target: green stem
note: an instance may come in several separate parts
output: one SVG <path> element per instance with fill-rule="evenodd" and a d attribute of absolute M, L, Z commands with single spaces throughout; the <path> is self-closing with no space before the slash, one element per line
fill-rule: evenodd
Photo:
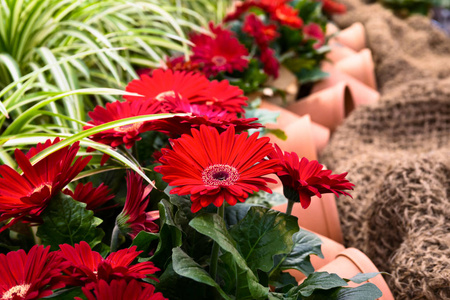
<path fill-rule="evenodd" d="M 220 248 L 217 242 L 214 242 L 213 245 L 211 257 L 210 270 L 210 275 L 216 282 L 217 270 L 219 253 L 219 248 Z M 225 206 L 223 203 L 218 209 L 218 214 L 222 219 L 224 218 L 224 214 Z"/>
<path fill-rule="evenodd" d="M 118 246 L 118 242 L 119 238 L 120 230 L 117 224 L 114 227 L 111 238 L 110 251 L 110 252 L 114 252 L 117 251 Z"/>
<path fill-rule="evenodd" d="M 286 214 L 291 215 L 293 207 L 293 206 L 295 202 L 293 201 L 288 200 L 288 206 L 287 204 Z"/>

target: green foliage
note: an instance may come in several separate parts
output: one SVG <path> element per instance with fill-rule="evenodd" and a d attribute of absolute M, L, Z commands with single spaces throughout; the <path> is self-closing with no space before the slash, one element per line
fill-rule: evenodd
<path fill-rule="evenodd" d="M 244 218 L 237 224 L 230 229 L 230 234 L 236 242 L 237 248 L 240 253 L 245 259 L 248 266 L 256 273 L 257 269 L 267 272 L 272 268 L 274 264 L 273 257 L 278 254 L 286 254 L 290 252 L 293 244 L 292 236 L 298 229 L 297 218 L 293 216 L 289 216 L 277 211 L 261 207 L 253 206 L 248 212 Z"/>
<path fill-rule="evenodd" d="M 212 277 L 198 264 L 190 257 L 179 248 L 173 248 L 172 251 L 173 252 L 172 259 L 173 268 L 176 273 L 180 275 L 194 280 L 201 283 L 206 284 L 213 287 L 217 289 L 217 290 L 223 298 L 227 300 L 231 299 L 220 287 Z"/>
<path fill-rule="evenodd" d="M 308 231 L 302 229 L 295 233 L 292 239 L 293 239 L 294 246 L 291 252 L 287 255 L 280 256 L 279 258 L 281 262 L 280 269 L 283 270 L 295 269 L 299 271 L 308 276 L 314 272 L 314 269 L 310 261 L 310 255 L 316 255 L 323 259 L 321 248 L 322 242 L 319 237 L 312 233 Z"/>
<path fill-rule="evenodd" d="M 227 231 L 224 221 L 216 214 L 203 214 L 193 219 L 190 223 L 191 226 L 199 232 L 212 238 L 215 242 L 219 244 L 220 248 L 224 251 L 231 254 L 233 261 L 236 265 L 236 276 L 239 281 L 237 287 L 236 299 L 264 299 L 268 294 L 268 289 L 260 284 L 257 277 L 248 266 L 243 256 L 238 251 L 236 248 L 236 243 Z M 238 293 L 240 285 L 244 285 L 248 290 L 250 294 L 241 295 Z"/>
<path fill-rule="evenodd" d="M 49 204 L 41 215 L 44 222 L 38 229 L 37 236 L 40 237 L 44 245 L 51 245 L 53 249 L 58 249 L 58 245 L 66 243 L 72 245 L 81 241 L 86 241 L 92 248 L 100 243 L 104 235 L 103 231 L 96 227 L 101 224 L 102 220 L 94 216 L 93 212 L 85 208 L 86 204 L 72 199 L 71 197 L 60 193 L 59 196 L 52 198 Z"/>

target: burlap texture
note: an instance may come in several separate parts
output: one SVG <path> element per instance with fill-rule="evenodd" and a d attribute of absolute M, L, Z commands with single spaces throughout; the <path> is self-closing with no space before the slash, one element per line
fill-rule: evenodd
<path fill-rule="evenodd" d="M 405 19 L 399 19 L 391 12 L 377 3 L 365 5 L 361 0 L 342 0 L 350 8 L 347 14 L 335 16 L 334 20 L 340 27 L 345 28 L 355 22 L 361 22 L 365 27 L 368 46 L 372 51 L 376 69 L 376 76 L 380 92 L 385 93 L 390 89 L 411 80 L 433 78 L 440 79 L 450 77 L 450 40 L 444 32 L 431 26 L 429 18 L 423 16 L 415 15 Z"/>
<path fill-rule="evenodd" d="M 450 79 L 438 79 L 432 75 L 427 79 L 406 80 L 402 85 L 392 85 L 384 90 L 380 102 L 355 110 L 337 130 L 321 156 L 321 161 L 336 173 L 349 171 L 348 177 L 356 186 L 352 193 L 353 197 L 340 197 L 337 202 L 341 218 L 343 232 L 346 246 L 357 247 L 366 253 L 380 269 L 393 275 L 385 277 L 396 299 L 450 299 Z"/>

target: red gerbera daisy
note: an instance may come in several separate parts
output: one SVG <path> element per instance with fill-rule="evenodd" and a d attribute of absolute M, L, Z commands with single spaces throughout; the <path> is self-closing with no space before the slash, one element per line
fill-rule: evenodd
<path fill-rule="evenodd" d="M 162 149 L 163 156 L 159 159 L 162 164 L 154 169 L 163 175 L 163 180 L 175 187 L 170 192 L 171 194 L 186 195 L 190 194 L 192 203 L 191 212 L 196 212 L 212 203 L 217 207 L 221 206 L 224 200 L 231 205 L 245 201 L 249 194 L 261 190 L 272 192 L 265 184 L 275 181 L 264 176 L 272 173 L 277 170 L 278 161 L 264 159 L 273 149 L 267 137 L 258 138 L 258 132 L 248 137 L 247 132 L 236 136 L 234 127 L 230 126 L 227 130 L 219 135 L 217 129 L 201 125 L 200 130 L 192 129 L 192 136 L 184 134 L 181 138 L 171 141 L 172 149 Z"/>
<path fill-rule="evenodd" d="M 5 165 L 0 166 L 0 209 L 0 222 L 12 218 L 8 224 L 0 228 L 0 232 L 11 226 L 21 220 L 28 222 L 40 222 L 39 216 L 46 207 L 52 197 L 60 192 L 88 163 L 91 157 L 79 158 L 73 163 L 73 161 L 79 149 L 79 142 L 56 151 L 33 165 L 32 166 L 29 160 L 33 155 L 54 144 L 60 141 L 58 137 L 52 143 L 49 139 L 43 144 L 38 144 L 35 149 L 32 148 L 26 156 L 18 149 L 15 150 L 15 157 L 18 164 L 23 173 L 20 174 L 9 166 Z"/>
<path fill-rule="evenodd" d="M 271 17 L 275 20 L 279 22 L 280 22 L 280 24 L 288 26 L 297 29 L 301 28 L 303 24 L 303 20 L 298 16 L 298 10 L 295 9 L 288 5 L 284 4 L 283 4 L 276 7 Z"/>
<path fill-rule="evenodd" d="M 265 25 L 255 14 L 249 14 L 245 19 L 242 30 L 247 33 L 254 38 L 257 44 L 261 47 L 267 47 L 271 41 L 275 39 L 278 35 L 277 30 L 277 26 L 273 24 L 269 25 Z"/>
<path fill-rule="evenodd" d="M 89 210 L 95 210 L 104 204 L 108 201 L 114 198 L 114 194 L 110 194 L 111 190 L 107 186 L 102 183 L 96 188 L 93 188 L 92 182 L 88 182 L 87 184 L 79 183 L 73 192 L 67 188 L 62 192 L 67 195 L 68 195 L 77 201 L 82 202 L 87 204 L 86 209 Z"/>
<path fill-rule="evenodd" d="M 238 112 L 243 113 L 244 111 L 243 106 L 247 106 L 247 100 L 248 98 L 243 95 L 243 91 L 239 88 L 235 86 L 229 84 L 227 80 L 218 81 L 213 79 L 210 83 L 207 89 L 201 93 L 207 99 L 203 101 L 190 101 L 198 104 L 203 104 L 217 107 L 222 110 L 226 110 L 233 113 L 237 113 Z"/>
<path fill-rule="evenodd" d="M 200 67 L 198 63 L 194 63 L 191 61 L 186 61 L 184 56 L 181 56 L 177 57 L 168 57 L 165 63 L 167 69 L 170 69 L 174 71 L 180 71 L 197 72 L 202 73 L 200 69 Z"/>
<path fill-rule="evenodd" d="M 143 262 L 130 265 L 142 251 L 136 251 L 137 246 L 113 252 L 105 259 L 97 252 L 92 250 L 87 242 L 82 241 L 74 246 L 66 244 L 60 245 L 61 252 L 60 255 L 67 261 L 69 265 L 64 271 L 69 277 L 70 285 L 85 285 L 86 288 L 91 289 L 98 280 L 104 280 L 108 283 L 115 279 L 123 279 L 127 281 L 149 277 L 155 279 L 151 275 L 160 270 L 151 262 Z"/>
<path fill-rule="evenodd" d="M 123 233 L 128 234 L 133 238 L 142 230 L 150 232 L 158 232 L 159 228 L 157 224 L 152 221 L 160 217 L 158 214 L 156 218 L 154 213 L 148 213 L 145 211 L 149 202 L 149 198 L 148 196 L 152 189 L 150 185 L 144 185 L 142 177 L 137 174 L 132 172 L 128 172 L 127 177 L 127 194 L 125 204 L 123 210 L 116 218 L 116 222 Z"/>
<path fill-rule="evenodd" d="M 191 41 L 196 45 L 192 48 L 193 54 L 191 58 L 193 63 L 199 63 L 206 76 L 214 76 L 221 72 L 243 71 L 248 65 L 248 52 L 244 45 L 242 45 L 236 37 L 234 37 L 232 32 L 221 28 L 219 26 L 215 29 L 211 22 L 210 25 L 211 31 L 216 34 L 214 38 L 205 34 L 200 34 L 191 36 Z"/>
<path fill-rule="evenodd" d="M 156 114 L 160 113 L 160 103 L 150 100 L 141 100 L 143 101 L 125 102 L 118 101 L 111 103 L 107 103 L 105 108 L 98 106 L 95 107 L 94 111 L 88 113 L 92 120 L 88 122 L 89 125 L 84 126 L 83 129 L 86 130 L 102 124 L 114 121 L 136 116 Z M 140 133 L 151 130 L 150 122 L 138 122 L 133 124 L 118 127 L 100 132 L 90 137 L 92 140 L 115 147 L 116 147 L 124 143 L 127 148 L 131 148 L 135 143 L 137 141 L 141 140 Z"/>
<path fill-rule="evenodd" d="M 320 48 L 325 42 L 325 35 L 322 29 L 319 24 L 315 23 L 311 23 L 303 27 L 303 32 L 305 39 L 309 40 L 310 39 L 316 40 L 316 41 L 313 46 L 315 50 L 316 49 Z"/>
<path fill-rule="evenodd" d="M 163 111 L 175 113 L 190 113 L 190 115 L 181 117 L 177 116 L 169 119 L 153 121 L 154 130 L 163 133 L 173 138 L 179 137 L 183 134 L 190 134 L 192 128 L 197 128 L 203 124 L 207 126 L 215 127 L 219 132 L 223 132 L 230 126 L 234 126 L 236 132 L 241 132 L 248 129 L 262 127 L 262 125 L 258 123 L 253 123 L 259 119 L 257 118 L 251 118 L 247 119 L 238 117 L 236 113 L 231 113 L 216 106 L 203 104 L 199 105 L 189 103 L 188 99 L 182 99 L 178 97 L 174 97 L 173 99 L 167 100 L 162 103 Z"/>
<path fill-rule="evenodd" d="M 268 47 L 266 48 L 262 48 L 261 50 L 260 59 L 264 66 L 264 72 L 269 75 L 274 76 L 272 77 L 277 78 L 279 74 L 279 69 L 280 65 L 278 60 L 276 59 L 274 50 Z"/>
<path fill-rule="evenodd" d="M 332 14 L 342 14 L 346 12 L 347 10 L 346 6 L 344 4 L 331 0 L 321 0 L 322 4 L 322 10 L 326 13 L 331 15 Z"/>
<path fill-rule="evenodd" d="M 2 300 L 30 300 L 39 299 L 53 294 L 52 290 L 64 287 L 65 285 L 62 279 L 61 270 L 67 266 L 57 252 L 49 253 L 50 247 L 46 247 L 35 245 L 30 250 L 27 255 L 23 249 L 5 254 L 0 254 L 0 295 Z"/>
<path fill-rule="evenodd" d="M 339 197 L 339 194 L 350 196 L 352 195 L 342 190 L 352 190 L 354 185 L 348 181 L 345 177 L 348 173 L 336 174 L 331 174 L 332 170 L 323 170 L 323 165 L 319 164 L 316 160 L 310 161 L 304 157 L 300 160 L 298 156 L 295 152 L 284 152 L 275 144 L 275 150 L 268 157 L 279 160 L 282 169 L 276 173 L 283 185 L 285 196 L 291 201 L 301 203 L 302 207 L 306 209 L 310 204 L 312 195 L 321 198 L 321 193 L 333 193 Z"/>
<path fill-rule="evenodd" d="M 157 69 L 152 72 L 152 76 L 146 75 L 142 75 L 140 79 L 136 79 L 130 82 L 126 87 L 126 91 L 137 93 L 146 97 L 130 96 L 125 96 L 123 97 L 129 101 L 141 101 L 145 99 L 155 99 L 160 101 L 164 99 L 165 96 L 179 95 L 192 101 L 197 100 L 201 100 L 204 98 L 199 94 L 208 87 L 209 83 L 208 79 L 202 74 L 191 72 L 185 72 Z"/>
<path fill-rule="evenodd" d="M 155 294 L 155 287 L 150 284 L 143 284 L 135 280 L 130 281 L 128 282 L 124 280 L 112 280 L 109 285 L 105 280 L 101 280 L 96 284 L 95 284 L 93 292 L 83 287 L 82 290 L 84 294 L 88 300 L 121 300 L 125 299 L 130 300 L 168 300 L 159 292 Z M 76 300 L 81 300 L 83 298 L 75 297 Z"/>

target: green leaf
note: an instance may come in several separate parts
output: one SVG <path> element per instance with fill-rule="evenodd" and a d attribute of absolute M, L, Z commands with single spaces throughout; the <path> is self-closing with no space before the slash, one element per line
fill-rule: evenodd
<path fill-rule="evenodd" d="M 257 269 L 267 272 L 273 267 L 274 263 L 273 257 L 277 254 L 289 253 L 293 245 L 292 235 L 299 230 L 297 218 L 277 211 L 266 208 L 254 206 L 250 208 L 246 216 L 236 225 L 231 228 L 230 233 L 237 244 L 237 248 L 246 261 L 248 265 L 255 273 Z"/>
<path fill-rule="evenodd" d="M 227 227 L 229 227 L 236 224 L 244 218 L 247 214 L 251 207 L 255 206 L 255 204 L 241 203 L 237 203 L 236 205 L 227 207 L 226 206 L 224 219 L 225 219 Z"/>
<path fill-rule="evenodd" d="M 81 289 L 81 287 L 74 287 L 76 288 L 72 288 L 60 290 L 49 296 L 42 299 L 61 300 L 74 299 L 74 297 L 81 297 L 82 299 L 86 298 L 84 296 L 84 294 Z"/>
<path fill-rule="evenodd" d="M 144 231 L 140 231 L 133 240 L 131 247 L 132 246 L 137 246 L 137 251 L 143 251 L 143 253 L 139 256 L 144 257 L 148 256 L 148 253 L 152 250 L 151 248 L 152 242 L 159 239 L 159 234 L 157 233 L 153 233 Z"/>
<path fill-rule="evenodd" d="M 365 284 L 354 288 L 346 287 L 341 287 L 328 290 L 317 290 L 310 296 L 304 299 L 309 300 L 373 300 L 378 299 L 382 296 L 382 292 L 378 288 L 378 287 L 371 283 L 367 283 Z"/>
<path fill-rule="evenodd" d="M 254 299 L 259 299 L 266 298 L 268 294 L 268 289 L 261 285 L 259 283 L 258 279 L 249 267 L 244 259 L 236 248 L 236 243 L 227 231 L 226 226 L 222 218 L 216 214 L 202 214 L 193 219 L 189 224 L 192 227 L 201 233 L 210 237 L 225 251 L 230 253 L 237 265 L 242 271 L 243 277 L 245 278 L 245 282 L 240 281 L 238 285 L 247 284 L 253 298 Z M 239 300 L 244 298 L 235 297 Z"/>
<path fill-rule="evenodd" d="M 329 73 L 323 72 L 319 67 L 308 70 L 310 69 L 302 69 L 296 72 L 295 73 L 300 82 L 300 83 L 304 84 L 305 83 L 318 81 L 325 78 L 329 76 Z"/>
<path fill-rule="evenodd" d="M 270 291 L 268 299 L 271 300 L 296 300 L 299 298 L 296 296 L 287 296 L 281 293 L 271 292 Z"/>
<path fill-rule="evenodd" d="M 374 300 L 379 298 L 382 296 L 382 292 L 378 288 L 377 286 L 371 283 L 366 283 L 366 284 L 353 288 L 340 288 L 333 294 L 331 299 L 342 300 Z"/>
<path fill-rule="evenodd" d="M 165 266 L 171 255 L 171 251 L 174 247 L 178 247 L 182 245 L 182 232 L 178 225 L 174 221 L 173 205 L 164 199 L 159 203 L 160 219 L 160 223 L 161 225 L 159 235 L 159 242 L 154 254 L 151 259 L 157 266 Z"/>
<path fill-rule="evenodd" d="M 331 274 L 327 272 L 315 272 L 307 277 L 303 282 L 303 283 L 298 286 L 291 289 L 287 294 L 289 296 L 297 295 L 299 296 L 308 297 L 312 295 L 315 290 L 329 290 L 337 287 L 348 286 L 347 282 L 334 273 Z"/>
<path fill-rule="evenodd" d="M 351 281 L 358 284 L 362 283 L 378 275 L 378 274 L 382 274 L 379 272 L 372 272 L 370 273 L 359 273 L 351 278 L 349 279 L 345 279 L 344 277 L 344 280 L 349 281 Z"/>
<path fill-rule="evenodd" d="M 303 229 L 299 229 L 301 230 L 294 234 L 293 239 L 294 246 L 291 252 L 287 255 L 283 257 L 284 259 L 279 267 L 283 270 L 291 269 L 295 269 L 301 272 L 307 276 L 314 272 L 314 268 L 310 261 L 310 255 L 314 254 L 322 258 L 324 257 L 321 251 L 321 246 L 322 242 L 318 236 L 310 232 Z"/>
<path fill-rule="evenodd" d="M 178 247 L 172 249 L 172 260 L 173 268 L 176 273 L 180 275 L 194 280 L 198 282 L 206 284 L 213 287 L 217 289 L 217 290 L 224 299 L 231 299 L 221 288 L 210 276 L 204 269 Z"/>
<path fill-rule="evenodd" d="M 49 204 L 41 215 L 44 222 L 38 227 L 37 236 L 40 237 L 45 245 L 51 245 L 53 249 L 57 249 L 60 244 L 66 243 L 73 245 L 82 241 L 88 242 L 91 248 L 100 243 L 104 234 L 103 230 L 96 227 L 102 223 L 101 219 L 94 217 L 94 213 L 90 210 L 86 210 L 86 204 L 72 199 L 71 197 L 60 193 L 59 196 L 52 198 Z"/>

